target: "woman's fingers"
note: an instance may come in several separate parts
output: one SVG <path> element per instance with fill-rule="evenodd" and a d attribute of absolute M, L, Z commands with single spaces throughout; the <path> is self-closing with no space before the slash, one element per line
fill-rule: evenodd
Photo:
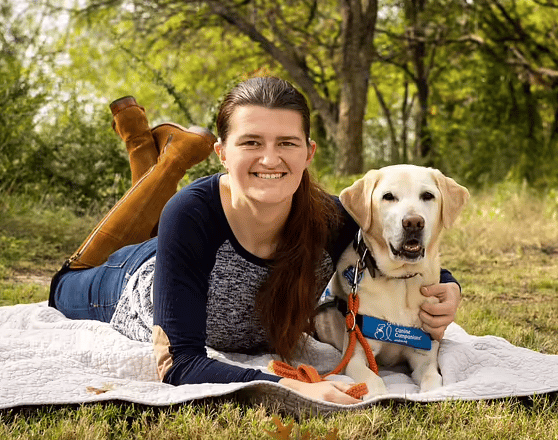
<path fill-rule="evenodd" d="M 434 340 L 441 340 L 448 325 L 454 321 L 461 297 L 459 285 L 455 283 L 441 283 L 421 288 L 421 293 L 426 297 L 435 297 L 440 301 L 437 303 L 424 302 L 419 313 L 419 317 L 423 323 L 422 328 L 431 335 Z"/>
<path fill-rule="evenodd" d="M 293 379 L 283 378 L 278 382 L 292 389 L 297 391 L 306 396 L 312 398 L 340 404 L 352 404 L 359 403 L 362 401 L 349 396 L 346 392 L 355 384 L 348 384 L 338 381 L 325 381 L 314 383 L 306 383 Z"/>
<path fill-rule="evenodd" d="M 334 395 L 335 400 L 327 400 L 333 402 L 337 401 L 337 403 L 346 404 L 353 404 L 362 402 L 362 401 L 351 396 L 346 394 L 349 389 L 356 384 L 347 384 L 343 382 L 335 381 L 327 381 L 323 383 L 328 383 L 332 384 L 334 388 L 339 392 Z"/>

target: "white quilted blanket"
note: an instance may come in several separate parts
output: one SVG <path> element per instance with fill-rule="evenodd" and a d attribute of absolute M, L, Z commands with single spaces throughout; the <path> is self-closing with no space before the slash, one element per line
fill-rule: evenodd
<path fill-rule="evenodd" d="M 132 341 L 112 329 L 108 324 L 92 321 L 71 321 L 44 303 L 0 307 L 0 409 L 26 405 L 57 404 L 70 404 L 110 400 L 126 401 L 159 406 L 224 395 L 247 396 L 281 404 L 288 411 L 297 412 L 301 410 L 325 413 L 349 409 L 359 409 L 379 401 L 389 399 L 427 402 L 448 399 L 489 399 L 510 396 L 525 396 L 558 391 L 558 355 L 546 355 L 515 346 L 500 338 L 491 336 L 480 337 L 470 336 L 455 323 L 450 326 L 442 343 L 439 358 L 444 385 L 437 390 L 427 393 L 420 393 L 405 369 L 381 372 L 390 394 L 348 407 L 308 399 L 275 383 L 261 381 L 248 383 L 185 385 L 177 387 L 161 383 L 157 379 L 155 361 L 150 344 Z M 300 362 L 311 363 L 323 371 L 332 370 L 339 360 L 339 354 L 328 345 L 312 342 Z M 266 356 L 225 355 L 210 350 L 210 355 L 225 361 L 264 369 L 271 358 Z"/>

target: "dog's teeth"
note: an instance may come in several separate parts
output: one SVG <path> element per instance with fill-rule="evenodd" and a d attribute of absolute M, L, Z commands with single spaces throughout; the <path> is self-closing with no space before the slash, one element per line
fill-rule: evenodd
<path fill-rule="evenodd" d="M 420 246 L 416 245 L 406 245 L 404 246 L 405 250 L 412 252 L 416 252 L 416 251 L 420 250 Z"/>

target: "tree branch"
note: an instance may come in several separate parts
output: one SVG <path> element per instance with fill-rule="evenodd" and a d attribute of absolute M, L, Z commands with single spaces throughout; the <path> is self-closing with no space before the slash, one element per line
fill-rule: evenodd
<path fill-rule="evenodd" d="M 553 8 L 558 8 L 558 2 L 556 2 L 556 0 L 541 1 L 539 0 L 531 0 L 535 3 L 542 6 Z"/>
<path fill-rule="evenodd" d="M 253 41 L 259 44 L 261 48 L 279 62 L 289 73 L 306 94 L 315 110 L 318 110 L 327 123 L 333 125 L 336 123 L 335 103 L 327 100 L 319 94 L 309 73 L 309 69 L 300 65 L 297 58 L 295 49 L 286 45 L 285 49 L 281 49 L 274 44 L 268 39 L 253 25 L 223 1 L 211 0 L 207 2 L 212 12 L 234 26 L 242 33 L 246 35 Z"/>

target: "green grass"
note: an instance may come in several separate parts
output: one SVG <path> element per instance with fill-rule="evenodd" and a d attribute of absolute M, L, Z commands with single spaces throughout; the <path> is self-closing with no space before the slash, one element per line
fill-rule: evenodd
<path fill-rule="evenodd" d="M 160 409 L 143 407 L 132 404 L 100 404 L 58 408 L 44 407 L 38 409 L 10 410 L 1 413 L 0 438 L 19 439 L 85 439 L 129 438 L 158 440 L 177 439 L 255 439 L 273 438 L 265 431 L 276 432 L 277 428 L 272 419 L 272 414 L 262 406 L 252 406 L 226 402 L 193 404 Z M 462 439 L 554 439 L 558 429 L 558 402 L 547 398 L 536 397 L 526 403 L 511 399 L 494 402 L 447 402 L 428 404 L 397 404 L 377 405 L 365 411 L 340 413 L 325 418 L 317 416 L 294 420 L 289 416 L 280 417 L 281 423 L 286 426 L 293 423 L 290 439 L 300 439 L 306 434 L 313 439 L 324 439 L 337 428 L 338 439 L 370 439 L 374 438 L 455 440 Z"/>
<path fill-rule="evenodd" d="M 471 334 L 501 336 L 514 344 L 549 354 L 558 354 L 558 193 L 535 194 L 529 189 L 508 185 L 502 185 L 488 192 L 474 194 L 455 227 L 446 233 L 442 251 L 443 266 L 451 270 L 463 287 L 463 298 L 456 321 Z M 153 408 L 129 404 L 95 404 L 79 406 L 29 408 L 0 411 L 0 439 L 196 439 L 260 439 L 273 438 L 264 431 L 277 431 L 272 419 L 278 412 L 272 408 L 226 400 Z M 294 421 L 287 415 L 280 415 L 281 424 L 295 423 L 290 439 L 323 439 L 336 428 L 340 439 L 390 438 L 397 439 L 556 439 L 558 435 L 558 401 L 555 395 L 493 401 L 452 401 L 428 404 L 396 403 L 377 405 L 364 411 L 336 414 L 328 417 L 306 416 Z M 42 301 L 48 297 L 48 276 L 79 244 L 96 221 L 94 216 L 77 217 L 68 210 L 51 207 L 28 200 L 7 198 L 0 207 L 0 305 Z"/>

